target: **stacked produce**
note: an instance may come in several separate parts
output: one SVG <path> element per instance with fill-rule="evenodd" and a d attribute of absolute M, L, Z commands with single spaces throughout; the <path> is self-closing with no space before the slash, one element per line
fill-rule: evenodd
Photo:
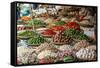
<path fill-rule="evenodd" d="M 27 20 L 28 24 L 26 25 L 34 26 L 34 28 L 36 28 L 45 27 L 46 25 L 47 24 L 42 21 L 37 19 L 33 19 L 28 21 Z"/>
<path fill-rule="evenodd" d="M 51 28 L 52 30 L 56 32 L 59 31 L 64 31 L 66 29 L 62 26 L 55 26 Z"/>
<path fill-rule="evenodd" d="M 74 22 L 67 22 L 69 23 L 65 24 L 66 29 L 71 29 L 80 30 L 80 25 L 78 23 Z"/>
<path fill-rule="evenodd" d="M 63 21 L 59 21 L 54 23 L 56 27 L 57 26 L 60 26 L 65 24 L 67 23 Z"/>
<path fill-rule="evenodd" d="M 47 37 L 51 37 L 56 34 L 53 30 L 49 29 L 48 29 L 44 31 L 43 30 L 42 35 Z"/>
<path fill-rule="evenodd" d="M 18 35 L 20 37 L 36 37 L 34 36 L 39 35 L 35 32 L 26 30 L 25 31 L 19 32 Z"/>
<path fill-rule="evenodd" d="M 31 45 L 40 45 L 40 44 L 45 42 L 45 39 L 43 37 L 39 36 L 36 37 L 32 38 L 31 37 L 28 41 L 28 44 Z"/>
<path fill-rule="evenodd" d="M 34 54 L 34 49 L 23 46 L 21 46 L 17 48 L 17 63 L 21 65 L 22 64 L 26 64 L 30 63 L 31 64 L 35 63 L 36 58 L 35 60 L 36 56 L 35 52 Z"/>
<path fill-rule="evenodd" d="M 69 37 L 73 38 L 75 41 L 75 39 L 78 40 L 89 40 L 89 37 L 83 33 L 77 30 L 73 29 L 69 29 L 65 31 L 64 34 Z"/>
<path fill-rule="evenodd" d="M 81 59 L 82 60 L 95 60 L 96 58 L 96 52 L 94 50 L 86 48 L 83 48 L 79 50 L 76 54 L 77 58 Z"/>
<path fill-rule="evenodd" d="M 35 12 L 32 12 L 37 14 L 34 16 L 23 16 L 19 19 L 17 21 L 17 38 L 18 42 L 17 44 L 19 44 L 23 41 L 20 46 L 18 45 L 17 48 L 17 61 L 19 65 L 24 64 L 40 64 L 51 63 L 66 62 L 87 61 L 96 60 L 97 55 L 96 50 L 96 40 L 93 39 L 85 33 L 87 32 L 85 31 L 91 32 L 90 29 L 95 29 L 93 22 L 96 21 L 91 19 L 94 17 L 87 13 L 85 13 L 89 11 L 86 9 L 78 7 L 66 6 L 62 6 L 61 8 L 56 10 L 54 15 L 50 14 L 48 13 L 50 12 L 38 12 L 41 11 L 36 9 L 32 10 Z M 87 34 L 91 34 L 91 35 L 93 34 L 89 33 Z M 48 7 L 45 8 L 48 9 Z M 96 31 L 92 32 L 95 33 L 95 32 Z M 44 8 L 43 10 L 45 10 Z M 84 11 L 82 10 L 84 9 Z M 88 28 L 89 26 L 89 30 Z M 85 30 L 86 27 L 86 31 Z"/>
<path fill-rule="evenodd" d="M 71 62 L 76 60 L 74 59 L 75 57 L 73 55 L 73 49 L 71 45 L 63 45 L 58 48 L 61 52 L 58 53 L 61 61 L 67 62 Z"/>
<path fill-rule="evenodd" d="M 51 50 L 45 50 L 41 52 L 40 52 L 37 57 L 38 57 L 39 60 L 40 58 L 40 62 L 44 60 L 46 63 L 51 63 L 55 62 L 55 60 L 57 57 L 57 53 L 56 53 Z"/>
<path fill-rule="evenodd" d="M 60 32 L 55 33 L 57 34 L 53 36 L 53 40 L 54 44 L 59 44 L 57 45 L 62 44 L 70 43 L 71 42 L 71 38 L 68 37 L 68 38 L 64 36 L 64 33 L 59 31 Z"/>
<path fill-rule="evenodd" d="M 28 16 L 23 16 L 21 19 L 21 20 L 26 21 L 33 19 L 32 18 Z"/>

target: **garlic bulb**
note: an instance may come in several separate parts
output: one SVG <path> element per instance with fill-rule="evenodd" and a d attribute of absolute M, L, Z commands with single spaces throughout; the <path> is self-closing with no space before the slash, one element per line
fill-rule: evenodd
<path fill-rule="evenodd" d="M 76 54 L 76 56 L 78 59 L 85 60 L 95 60 L 96 56 L 96 52 L 94 50 L 86 48 L 84 48 L 80 49 Z"/>

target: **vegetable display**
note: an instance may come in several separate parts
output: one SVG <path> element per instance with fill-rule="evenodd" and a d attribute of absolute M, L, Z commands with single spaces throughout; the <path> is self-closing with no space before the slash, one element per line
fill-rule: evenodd
<path fill-rule="evenodd" d="M 49 29 L 45 30 L 43 33 L 42 31 L 43 36 L 47 36 L 51 37 L 56 34 L 53 30 Z"/>
<path fill-rule="evenodd" d="M 43 37 L 39 36 L 37 37 L 31 38 L 28 40 L 28 44 L 31 45 L 40 45 L 40 44 L 45 42 L 45 39 Z"/>
<path fill-rule="evenodd" d="M 65 37 L 63 32 L 57 32 L 53 37 L 53 43 L 56 44 L 66 44 L 71 42 L 71 38 L 67 37 L 68 38 Z"/>
<path fill-rule="evenodd" d="M 88 36 L 81 32 L 77 30 L 73 29 L 69 29 L 65 31 L 64 34 L 68 37 L 70 37 L 74 39 L 83 40 L 88 40 L 89 39 Z"/>
<path fill-rule="evenodd" d="M 80 25 L 78 23 L 74 22 L 67 22 L 69 23 L 65 24 L 65 26 L 67 29 L 71 29 L 80 30 Z"/>
<path fill-rule="evenodd" d="M 53 5 L 48 6 L 47 4 L 42 5 L 42 4 L 34 4 L 30 10 L 30 14 L 27 15 L 26 11 L 23 17 L 22 13 L 17 14 L 19 15 L 19 16 L 16 22 L 17 26 L 17 64 L 21 65 L 24 64 L 45 64 L 66 62 L 67 63 L 72 62 L 97 60 L 97 55 L 96 49 L 97 51 L 96 34 L 96 14 L 92 14 L 91 12 L 87 12 L 93 8 L 83 7 L 85 6 L 75 8 L 74 6 L 57 6 L 57 7 Z M 23 12 L 21 10 L 21 8 L 19 12 Z M 23 4 L 20 4 L 20 8 L 21 6 Z M 26 3 L 24 6 L 26 5 L 29 6 Z M 92 15 L 87 15 L 90 14 Z M 95 13 L 94 11 L 93 13 Z"/>
<path fill-rule="evenodd" d="M 62 26 L 55 26 L 51 28 L 53 31 L 64 31 L 66 29 Z"/>
<path fill-rule="evenodd" d="M 96 54 L 96 52 L 94 50 L 86 48 L 83 48 L 79 50 L 76 54 L 77 58 L 78 58 L 82 60 L 95 60 Z"/>
<path fill-rule="evenodd" d="M 25 37 L 29 38 L 27 37 L 33 37 L 39 35 L 35 32 L 26 30 L 27 31 L 25 31 L 18 33 L 18 37 L 19 36 L 24 38 Z"/>
<path fill-rule="evenodd" d="M 57 26 L 60 26 L 65 24 L 67 23 L 63 21 L 59 21 L 54 23 L 56 27 Z"/>
<path fill-rule="evenodd" d="M 33 19 L 32 18 L 28 16 L 23 16 L 21 19 L 21 20 L 26 21 Z"/>
<path fill-rule="evenodd" d="M 33 20 L 27 21 L 29 23 L 27 25 L 38 27 L 46 26 L 46 25 L 43 21 L 35 19 L 31 19 Z"/>

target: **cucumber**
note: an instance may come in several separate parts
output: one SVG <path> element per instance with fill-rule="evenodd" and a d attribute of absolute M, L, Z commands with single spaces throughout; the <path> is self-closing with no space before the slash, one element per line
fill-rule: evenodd
<path fill-rule="evenodd" d="M 74 58 L 71 56 L 65 56 L 63 60 L 65 62 L 70 62 L 74 61 Z"/>

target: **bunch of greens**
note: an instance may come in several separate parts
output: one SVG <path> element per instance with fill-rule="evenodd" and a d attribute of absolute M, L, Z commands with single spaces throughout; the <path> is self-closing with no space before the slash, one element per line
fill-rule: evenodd
<path fill-rule="evenodd" d="M 33 37 L 39 35 L 35 32 L 26 30 L 27 31 L 21 32 L 17 35 L 19 36 L 24 37 Z"/>
<path fill-rule="evenodd" d="M 81 32 L 77 30 L 73 29 L 69 29 L 64 32 L 65 36 L 70 37 L 74 39 L 83 40 L 88 40 L 89 39 L 88 36 Z"/>
<path fill-rule="evenodd" d="M 28 41 L 28 44 L 31 45 L 40 45 L 40 44 L 45 42 L 45 39 L 43 37 L 39 36 L 36 37 L 32 38 L 31 37 Z"/>
<path fill-rule="evenodd" d="M 35 19 L 31 19 L 33 20 L 27 21 L 29 23 L 27 25 L 33 26 L 33 25 L 38 27 L 45 26 L 46 26 L 46 25 L 43 21 Z"/>
<path fill-rule="evenodd" d="M 57 26 L 64 25 L 66 23 L 63 21 L 60 21 L 53 23 Z"/>

